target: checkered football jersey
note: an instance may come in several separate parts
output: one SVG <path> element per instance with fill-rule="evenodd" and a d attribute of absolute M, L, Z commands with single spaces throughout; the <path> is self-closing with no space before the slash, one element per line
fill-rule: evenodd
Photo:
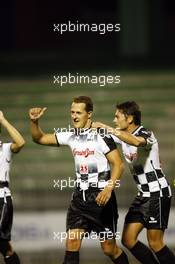
<path fill-rule="evenodd" d="M 76 176 L 76 181 L 79 182 L 97 183 L 100 181 L 107 181 L 110 177 L 110 167 L 107 159 L 105 155 L 116 148 L 116 144 L 110 135 L 108 136 L 103 136 L 98 133 L 92 129 L 87 129 L 80 133 L 75 133 L 75 131 L 71 132 L 59 132 L 55 134 L 57 139 L 58 145 L 68 145 L 72 151 L 73 157 L 74 157 Z"/>
<path fill-rule="evenodd" d="M 132 174 L 137 185 L 138 191 L 138 195 L 142 195 L 143 197 L 158 196 L 162 197 L 165 196 L 171 197 L 171 189 L 163 172 L 161 168 L 159 157 L 159 151 L 158 144 L 157 140 L 152 132 L 147 130 L 143 126 L 139 126 L 133 133 L 133 135 L 143 137 L 147 142 L 146 146 L 136 147 L 128 144 L 122 141 L 116 137 L 112 136 L 115 142 L 121 144 L 123 154 L 126 160 L 129 165 L 129 168 Z"/>

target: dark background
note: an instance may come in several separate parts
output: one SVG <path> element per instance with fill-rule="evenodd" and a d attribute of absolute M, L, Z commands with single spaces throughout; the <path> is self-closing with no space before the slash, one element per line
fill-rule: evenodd
<path fill-rule="evenodd" d="M 175 2 L 171 0 L 142 1 L 138 0 L 131 1 L 127 0 L 95 1 L 91 0 L 87 1 L 58 1 L 54 0 L 50 1 L 38 1 L 34 0 L 28 1 L 19 0 L 13 1 L 1 1 L 0 8 L 0 23 L 1 27 L 0 56 L 1 60 L 0 69 L 2 75 L 6 74 L 15 75 L 34 75 L 48 73 L 54 70 L 61 71 L 68 70 L 87 70 L 108 69 L 128 69 L 133 66 L 138 69 L 153 68 L 171 68 L 175 66 Z M 121 31 L 113 33 L 109 32 L 104 35 L 94 32 L 74 33 L 68 32 L 61 36 L 57 33 L 53 32 L 53 23 L 66 23 L 69 19 L 71 22 L 88 23 L 121 23 Z"/>

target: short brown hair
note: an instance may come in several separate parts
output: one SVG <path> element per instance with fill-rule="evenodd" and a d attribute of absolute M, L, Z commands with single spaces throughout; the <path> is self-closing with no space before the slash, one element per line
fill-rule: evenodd
<path fill-rule="evenodd" d="M 86 112 L 92 112 L 93 110 L 93 103 L 90 97 L 86 96 L 78 96 L 80 97 L 75 97 L 73 100 L 74 103 L 83 103 L 85 104 L 85 108 Z"/>

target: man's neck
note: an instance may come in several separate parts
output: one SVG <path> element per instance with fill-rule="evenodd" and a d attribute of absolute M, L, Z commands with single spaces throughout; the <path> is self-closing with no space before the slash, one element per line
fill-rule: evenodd
<path fill-rule="evenodd" d="M 126 131 L 130 133 L 132 133 L 140 126 L 138 125 L 132 124 L 129 126 L 128 127 Z"/>
<path fill-rule="evenodd" d="M 92 124 L 92 120 L 88 120 L 86 124 L 86 125 L 82 128 L 87 129 L 91 128 Z"/>

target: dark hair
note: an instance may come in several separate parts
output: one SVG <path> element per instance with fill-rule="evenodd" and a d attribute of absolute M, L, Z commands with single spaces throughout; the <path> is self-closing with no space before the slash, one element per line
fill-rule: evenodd
<path fill-rule="evenodd" d="M 133 121 L 135 125 L 140 125 L 141 123 L 141 112 L 138 105 L 135 101 L 129 101 L 119 104 L 117 104 L 116 107 L 117 109 L 122 111 L 123 114 L 127 116 L 128 115 L 132 115 L 133 117 Z"/>
<path fill-rule="evenodd" d="M 86 112 L 94 111 L 93 110 L 93 103 L 90 97 L 84 96 L 78 96 L 80 97 L 75 97 L 73 100 L 74 103 L 83 103 L 85 104 L 85 108 Z"/>

